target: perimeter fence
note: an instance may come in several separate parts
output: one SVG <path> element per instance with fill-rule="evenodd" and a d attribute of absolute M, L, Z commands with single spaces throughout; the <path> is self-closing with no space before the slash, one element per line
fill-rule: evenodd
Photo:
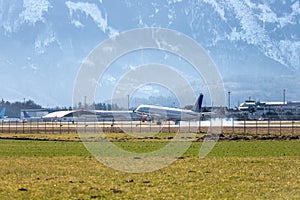
<path fill-rule="evenodd" d="M 62 122 L 48 122 L 40 120 L 29 120 L 26 122 L 3 122 L 5 121 L 0 122 L 0 133 L 11 133 L 35 134 L 39 133 L 52 134 L 57 133 L 61 134 L 66 133 L 75 133 L 80 129 L 81 132 L 106 132 L 121 133 L 125 132 L 128 133 L 151 132 L 175 133 L 179 132 L 186 133 L 188 132 L 193 133 L 207 133 L 214 129 L 211 126 L 211 120 L 201 121 L 181 121 L 179 124 L 169 121 L 159 124 L 152 122 L 130 121 L 88 121 L 76 122 L 72 121 Z M 300 120 L 292 120 L 288 121 L 280 120 L 237 120 L 233 119 L 222 119 L 222 133 L 227 134 L 258 134 L 281 135 L 300 135 Z"/>

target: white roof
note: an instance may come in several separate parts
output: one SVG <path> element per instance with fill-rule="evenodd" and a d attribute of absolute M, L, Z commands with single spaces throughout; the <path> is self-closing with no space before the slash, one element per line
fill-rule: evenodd
<path fill-rule="evenodd" d="M 75 111 L 55 111 L 57 112 L 53 112 L 46 115 L 41 118 L 61 118 Z"/>
<path fill-rule="evenodd" d="M 66 116 L 72 113 L 78 113 L 85 112 L 83 113 L 87 114 L 85 113 L 94 114 L 93 112 L 89 111 L 76 110 L 72 110 L 70 111 L 56 111 L 48 114 L 42 117 L 43 118 L 61 118 Z"/>
<path fill-rule="evenodd" d="M 266 105 L 286 105 L 286 102 L 265 102 Z"/>

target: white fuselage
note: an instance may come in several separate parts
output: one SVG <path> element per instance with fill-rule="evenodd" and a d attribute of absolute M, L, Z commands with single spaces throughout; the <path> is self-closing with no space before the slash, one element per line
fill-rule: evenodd
<path fill-rule="evenodd" d="M 140 105 L 134 112 L 139 115 L 144 116 L 146 116 L 145 115 L 155 119 L 162 120 L 182 121 L 196 119 L 200 119 L 201 115 L 201 113 L 195 112 L 191 110 L 187 110 L 183 109 L 166 107 L 150 105 Z"/>

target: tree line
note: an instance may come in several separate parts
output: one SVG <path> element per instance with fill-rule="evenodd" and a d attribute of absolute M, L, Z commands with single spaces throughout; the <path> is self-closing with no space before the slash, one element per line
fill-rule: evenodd
<path fill-rule="evenodd" d="M 5 106 L 6 110 L 5 115 L 6 116 L 13 118 L 18 118 L 20 117 L 21 109 L 41 109 L 42 107 L 34 102 L 33 100 L 29 100 L 22 102 L 16 101 L 18 102 L 13 102 L 5 101 L 2 99 L 0 103 L 0 109 L 4 108 Z"/>
<path fill-rule="evenodd" d="M 73 108 L 73 109 L 77 109 L 92 110 L 122 110 L 124 109 L 120 107 L 116 104 L 102 103 L 100 103 L 86 104 L 86 105 L 83 103 L 79 102 L 78 105 Z"/>
<path fill-rule="evenodd" d="M 43 109 L 43 107 L 32 100 L 28 100 L 23 102 L 18 101 L 14 102 L 4 101 L 3 98 L 0 102 L 0 110 L 5 107 L 6 109 L 5 116 L 9 117 L 10 118 L 20 118 L 21 114 L 21 110 L 28 109 Z M 63 107 L 47 108 L 48 112 L 52 112 L 60 110 L 70 110 L 74 109 L 91 110 L 123 110 L 117 104 L 101 103 L 95 103 L 88 105 L 84 105 L 81 101 L 78 105 L 73 108 L 71 106 L 67 107 Z"/>

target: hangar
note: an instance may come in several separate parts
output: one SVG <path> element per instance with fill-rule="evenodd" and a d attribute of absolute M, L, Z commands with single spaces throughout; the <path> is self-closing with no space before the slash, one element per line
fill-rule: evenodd
<path fill-rule="evenodd" d="M 65 122 L 84 121 L 134 121 L 138 121 L 142 118 L 132 111 L 112 111 L 96 110 L 92 111 L 76 110 L 70 110 L 66 111 L 57 111 L 47 114 L 41 118 L 47 121 L 60 121 Z"/>

